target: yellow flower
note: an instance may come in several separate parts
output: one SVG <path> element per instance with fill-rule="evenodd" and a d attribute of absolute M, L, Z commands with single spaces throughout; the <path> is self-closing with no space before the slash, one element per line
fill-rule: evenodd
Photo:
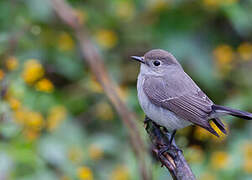
<path fill-rule="evenodd" d="M 129 172 L 127 168 L 128 167 L 123 166 L 119 166 L 115 168 L 112 172 L 111 176 L 111 180 L 128 180 L 130 179 Z"/>
<path fill-rule="evenodd" d="M 210 138 L 211 134 L 206 130 L 198 126 L 197 126 L 194 132 L 194 138 L 195 138 L 201 141 L 205 140 Z"/>
<path fill-rule="evenodd" d="M 221 45 L 217 47 L 213 52 L 214 57 L 216 65 L 218 69 L 221 73 L 222 75 L 226 75 L 232 68 L 233 66 L 232 62 L 235 56 L 235 55 L 232 48 L 228 45 Z"/>
<path fill-rule="evenodd" d="M 102 93 L 103 92 L 103 88 L 101 87 L 100 82 L 99 84 L 93 76 L 90 78 L 90 81 L 88 81 L 88 86 L 87 87 L 93 92 L 98 93 Z"/>
<path fill-rule="evenodd" d="M 38 138 L 40 134 L 39 131 L 38 131 L 31 129 L 25 129 L 23 133 L 24 133 L 25 138 L 29 140 L 30 141 L 32 141 Z"/>
<path fill-rule="evenodd" d="M 71 180 L 71 178 L 65 175 L 64 175 L 60 177 L 60 180 Z"/>
<path fill-rule="evenodd" d="M 247 144 L 246 142 L 243 148 L 244 160 L 244 162 L 243 167 L 245 172 L 250 173 L 252 173 L 252 144 L 251 142 L 247 142 Z"/>
<path fill-rule="evenodd" d="M 112 107 L 106 102 L 100 102 L 100 103 L 96 105 L 96 114 L 99 119 L 104 120 L 112 120 L 114 117 L 114 113 Z"/>
<path fill-rule="evenodd" d="M 29 111 L 26 114 L 26 122 L 25 122 L 28 127 L 35 130 L 39 130 L 43 127 L 44 123 L 44 119 L 41 113 L 37 112 Z"/>
<path fill-rule="evenodd" d="M 62 51 L 69 51 L 73 49 L 74 47 L 74 42 L 71 36 L 67 33 L 64 32 L 60 34 L 58 40 L 58 48 Z"/>
<path fill-rule="evenodd" d="M 243 148 L 243 152 L 244 152 L 245 159 L 251 159 L 252 161 L 252 143 L 251 142 L 247 142 L 247 144 L 246 142 Z"/>
<path fill-rule="evenodd" d="M 118 86 L 116 90 L 118 94 L 121 99 L 126 100 L 127 99 L 129 94 L 128 87 L 124 86 L 120 86 L 120 89 Z"/>
<path fill-rule="evenodd" d="M 221 2 L 225 5 L 230 5 L 235 3 L 239 1 L 240 0 L 220 0 L 220 2 Z"/>
<path fill-rule="evenodd" d="M 83 153 L 81 148 L 77 147 L 72 147 L 74 148 L 70 148 L 68 152 L 68 155 L 69 161 L 70 159 L 73 163 L 77 164 L 81 162 L 83 158 Z"/>
<path fill-rule="evenodd" d="M 27 61 L 26 61 L 23 73 L 22 72 L 22 76 L 25 82 L 29 84 L 32 84 L 39 79 L 44 75 L 44 70 L 42 66 L 39 62 L 39 61 L 35 59 L 31 59 Z"/>
<path fill-rule="evenodd" d="M 81 166 L 83 167 L 78 168 L 77 173 L 80 180 L 93 180 L 93 174 L 90 168 L 89 168 L 85 166 Z"/>
<path fill-rule="evenodd" d="M 37 82 L 35 86 L 37 90 L 44 92 L 50 93 L 51 92 L 54 90 L 54 86 L 51 81 L 45 78 L 41 79 L 41 80 Z"/>
<path fill-rule="evenodd" d="M 149 7 L 150 7 L 152 11 L 157 12 L 159 12 L 167 9 L 170 5 L 171 1 L 163 0 L 157 0 L 153 1 L 150 1 L 150 3 Z"/>
<path fill-rule="evenodd" d="M 9 101 L 10 107 L 14 110 L 20 109 L 19 108 L 21 104 L 19 100 L 14 98 L 8 98 L 8 103 Z"/>
<path fill-rule="evenodd" d="M 214 9 L 218 8 L 220 4 L 220 0 L 203 0 L 204 7 L 205 5 L 207 9 L 208 8 Z"/>
<path fill-rule="evenodd" d="M 24 109 L 20 109 L 16 111 L 15 110 L 14 116 L 15 118 L 14 119 L 17 123 L 22 124 L 24 124 L 26 119 L 26 115 L 27 113 Z"/>
<path fill-rule="evenodd" d="M 233 60 L 234 56 L 234 54 L 232 48 L 228 45 L 224 45 L 226 44 L 222 45 L 221 45 L 216 48 L 213 52 L 214 57 L 216 60 L 220 65 L 224 65 L 228 64 Z"/>
<path fill-rule="evenodd" d="M 83 10 L 75 10 L 75 13 L 80 24 L 84 24 L 87 20 L 88 18 L 88 14 Z"/>
<path fill-rule="evenodd" d="M 230 5 L 235 3 L 239 0 L 203 0 L 203 3 L 206 8 L 215 9 L 220 7 L 221 6 L 226 5 Z"/>
<path fill-rule="evenodd" d="M 96 40 L 99 45 L 104 48 L 107 49 L 113 48 L 117 43 L 118 39 L 117 35 L 114 31 L 106 29 L 102 29 L 98 31 L 95 35 Z"/>
<path fill-rule="evenodd" d="M 252 173 L 252 161 L 250 158 L 248 161 L 246 158 L 243 166 L 244 171 L 248 173 Z"/>
<path fill-rule="evenodd" d="M 103 156 L 103 150 L 101 148 L 94 144 L 93 144 L 89 147 L 88 151 L 89 153 L 89 157 L 93 160 L 100 160 Z"/>
<path fill-rule="evenodd" d="M 65 119 L 66 115 L 66 110 L 64 106 L 58 106 L 51 108 L 47 119 L 47 128 L 51 131 L 57 128 L 62 121 L 63 120 Z"/>
<path fill-rule="evenodd" d="M 8 57 L 5 62 L 5 66 L 6 66 L 8 70 L 12 71 L 16 69 L 17 69 L 18 65 L 18 61 L 16 57 L 12 56 L 10 57 Z"/>
<path fill-rule="evenodd" d="M 226 152 L 222 151 L 217 151 L 213 153 L 211 157 L 211 164 L 213 168 L 218 169 L 222 169 L 227 168 L 230 162 L 230 158 L 228 154 Z"/>
<path fill-rule="evenodd" d="M 203 161 L 204 157 L 204 155 L 202 150 L 200 146 L 194 145 L 190 147 L 189 148 L 186 154 L 186 158 L 189 162 L 194 163 L 199 163 Z"/>
<path fill-rule="evenodd" d="M 119 17 L 124 20 L 131 20 L 133 16 L 135 13 L 135 8 L 133 3 L 128 1 L 119 1 L 116 8 L 116 13 L 118 16 Z"/>
<path fill-rule="evenodd" d="M 201 175 L 200 176 L 199 180 L 216 180 L 217 178 L 215 177 L 217 176 L 212 173 L 205 173 Z"/>
<path fill-rule="evenodd" d="M 238 48 L 238 52 L 240 56 L 243 60 L 252 60 L 252 44 L 248 42 L 244 42 L 246 43 L 242 43 Z"/>
<path fill-rule="evenodd" d="M 0 80 L 2 80 L 3 79 L 5 75 L 4 71 L 0 69 Z"/>

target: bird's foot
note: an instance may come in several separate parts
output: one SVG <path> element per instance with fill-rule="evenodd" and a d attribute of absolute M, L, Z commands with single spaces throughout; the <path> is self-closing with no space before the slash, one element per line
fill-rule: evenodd
<path fill-rule="evenodd" d="M 173 130 L 169 138 L 169 142 L 171 146 L 174 141 L 175 136 L 176 132 L 176 130 Z"/>
<path fill-rule="evenodd" d="M 161 154 L 160 155 L 164 153 L 164 152 L 168 152 L 170 150 L 175 151 L 179 152 L 178 151 L 182 152 L 182 150 L 178 148 L 178 147 L 175 142 L 175 138 L 176 130 L 175 130 L 173 131 L 171 132 L 173 133 L 168 133 L 170 132 L 166 131 L 165 135 L 167 138 L 169 142 L 169 144 L 165 146 L 160 149 L 161 150 Z"/>
<path fill-rule="evenodd" d="M 159 150 L 158 155 L 159 158 L 165 154 L 163 153 L 169 153 L 170 149 L 171 151 L 171 146 L 168 145 L 168 146 L 161 147 Z"/>
<path fill-rule="evenodd" d="M 144 120 L 144 124 L 146 124 L 150 121 L 153 121 L 151 119 L 146 116 Z"/>

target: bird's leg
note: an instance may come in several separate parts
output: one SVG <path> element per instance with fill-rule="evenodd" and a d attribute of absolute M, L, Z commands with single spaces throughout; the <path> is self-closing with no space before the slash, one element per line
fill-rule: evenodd
<path fill-rule="evenodd" d="M 146 124 L 150 121 L 153 121 L 151 119 L 146 116 L 144 120 L 144 124 Z"/>
<path fill-rule="evenodd" d="M 175 135 L 177 131 L 176 129 L 171 132 L 171 133 L 165 128 L 164 127 L 165 134 L 169 140 L 169 144 L 172 145 L 172 143 L 175 137 Z"/>
<path fill-rule="evenodd" d="M 170 144 L 171 146 L 174 139 L 175 135 L 177 131 L 178 130 L 173 130 L 171 136 L 169 140 Z"/>
<path fill-rule="evenodd" d="M 173 153 L 168 153 L 174 150 L 177 151 L 181 151 L 181 149 L 179 149 L 175 143 L 174 139 L 176 132 L 176 130 L 173 130 L 170 134 L 166 128 L 164 128 L 164 132 L 165 130 L 164 134 L 166 137 L 168 141 L 168 143 L 162 145 L 162 147 L 160 147 L 158 155 L 160 156 L 164 154 L 163 153 L 167 152 L 167 153 L 171 154 Z"/>

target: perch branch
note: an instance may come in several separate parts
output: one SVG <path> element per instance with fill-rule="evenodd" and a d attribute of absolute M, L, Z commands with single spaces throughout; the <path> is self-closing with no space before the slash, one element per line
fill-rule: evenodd
<path fill-rule="evenodd" d="M 151 175 L 146 166 L 144 155 L 146 154 L 146 149 L 143 140 L 142 140 L 138 129 L 135 122 L 137 121 L 135 115 L 127 108 L 125 104 L 120 97 L 117 90 L 118 88 L 109 76 L 104 64 L 104 61 L 102 57 L 91 40 L 88 31 L 83 24 L 81 24 L 76 15 L 76 11 L 63 0 L 52 0 L 52 4 L 53 8 L 58 16 L 68 27 L 72 29 L 75 36 L 78 42 L 80 47 L 80 51 L 84 61 L 86 61 L 97 80 L 102 86 L 106 95 L 109 99 L 120 116 L 124 124 L 127 128 L 129 132 L 129 135 L 132 146 L 140 165 L 140 170 L 142 175 L 142 179 L 147 180 L 151 179 Z"/>
<path fill-rule="evenodd" d="M 160 129 L 160 127 L 147 117 L 145 119 L 146 130 L 149 135 L 151 140 L 153 144 L 153 148 L 152 150 L 156 155 L 159 159 L 159 160 L 162 164 L 162 166 L 165 166 L 169 171 L 174 180 L 196 180 L 196 179 L 185 159 L 182 152 L 177 146 L 174 140 L 170 145 L 169 141 L 171 134 L 167 133 Z M 166 150 L 163 154 L 160 154 L 160 150 L 166 148 L 167 148 L 167 152 Z"/>

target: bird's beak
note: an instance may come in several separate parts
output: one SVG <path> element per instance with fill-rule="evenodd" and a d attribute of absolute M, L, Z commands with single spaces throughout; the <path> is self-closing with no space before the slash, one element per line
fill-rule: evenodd
<path fill-rule="evenodd" d="M 144 57 L 135 56 L 131 56 L 132 59 L 140 62 L 144 64 L 145 64 Z"/>

